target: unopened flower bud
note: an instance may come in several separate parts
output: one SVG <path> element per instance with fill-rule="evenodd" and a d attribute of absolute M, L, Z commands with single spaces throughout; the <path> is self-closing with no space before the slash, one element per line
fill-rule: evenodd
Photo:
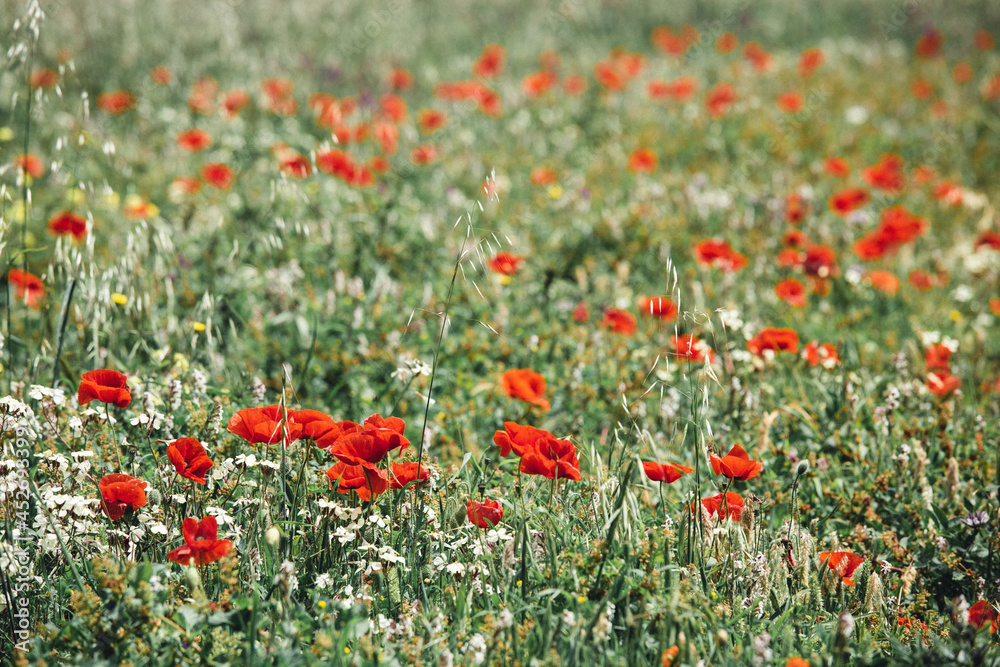
<path fill-rule="evenodd" d="M 185 575 L 185 581 L 188 587 L 189 591 L 193 591 L 200 590 L 201 586 L 201 578 L 197 567 L 192 565 L 187 568 Z"/>
<path fill-rule="evenodd" d="M 278 527 L 273 525 L 265 531 L 265 542 L 272 547 L 276 547 L 280 539 L 280 533 Z"/>
<path fill-rule="evenodd" d="M 798 462 L 795 471 L 795 477 L 797 478 L 809 472 L 810 468 L 810 463 L 806 460 L 802 460 Z"/>
<path fill-rule="evenodd" d="M 163 499 L 161 492 L 155 489 L 148 489 L 146 492 L 146 496 L 149 506 L 153 507 L 157 506 L 161 504 Z"/>

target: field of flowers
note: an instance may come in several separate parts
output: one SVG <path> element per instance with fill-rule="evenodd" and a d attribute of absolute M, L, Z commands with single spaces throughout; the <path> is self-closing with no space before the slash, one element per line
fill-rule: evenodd
<path fill-rule="evenodd" d="M 0 6 L 7 47 L 0 118 L 0 368 L 0 662 L 7 664 L 683 665 L 1000 664 L 1000 49 L 1000 9 L 987 2 L 827 2 L 809 11 L 792 0 L 644 3 L 604 0 L 449 2 L 59 1 L 28 0 Z"/>

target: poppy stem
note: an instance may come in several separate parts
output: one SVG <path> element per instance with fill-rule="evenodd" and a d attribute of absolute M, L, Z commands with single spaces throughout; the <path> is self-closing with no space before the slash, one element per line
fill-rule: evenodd
<path fill-rule="evenodd" d="M 60 318 L 59 334 L 56 353 L 53 365 L 53 377 L 50 387 L 54 389 L 58 378 L 65 331 L 68 321 L 69 308 L 74 294 L 77 281 L 77 277 L 72 277 L 63 302 Z"/>
<path fill-rule="evenodd" d="M 116 434 L 110 412 L 110 408 L 108 403 L 105 403 L 106 418 L 109 426 L 112 432 L 112 446 L 117 458 L 119 470 L 123 472 L 123 467 L 120 452 L 118 446 Z"/>

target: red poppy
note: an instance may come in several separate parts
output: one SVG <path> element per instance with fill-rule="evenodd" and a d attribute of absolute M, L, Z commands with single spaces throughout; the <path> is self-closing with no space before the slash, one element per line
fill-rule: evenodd
<path fill-rule="evenodd" d="M 390 488 L 395 489 L 402 489 L 411 483 L 416 482 L 418 486 L 422 486 L 430 478 L 430 471 L 425 467 L 415 462 L 393 462 L 390 468 L 389 474 L 390 480 Z"/>
<path fill-rule="evenodd" d="M 798 66 L 799 72 L 801 76 L 806 77 L 810 76 L 816 69 L 825 63 L 825 55 L 822 49 L 815 47 L 804 49 L 800 55 Z"/>
<path fill-rule="evenodd" d="M 777 99 L 776 104 L 781 111 L 788 113 L 797 113 L 803 110 L 804 106 L 804 102 L 801 95 L 793 91 L 780 94 Z"/>
<path fill-rule="evenodd" d="M 706 93 L 705 98 L 705 105 L 710 115 L 714 118 L 718 118 L 724 115 L 731 105 L 736 101 L 737 97 L 735 91 L 731 85 L 724 82 L 720 82 Z"/>
<path fill-rule="evenodd" d="M 682 75 L 670 82 L 671 92 L 672 96 L 679 101 L 684 102 L 690 100 L 697 91 L 699 86 L 698 81 L 694 76 Z"/>
<path fill-rule="evenodd" d="M 41 159 L 37 156 L 30 153 L 16 155 L 13 161 L 14 165 L 24 173 L 33 178 L 38 178 L 45 174 L 45 167 Z"/>
<path fill-rule="evenodd" d="M 833 369 L 840 361 L 836 346 L 826 342 L 812 341 L 803 348 L 802 355 L 811 367 L 819 365 L 826 369 Z"/>
<path fill-rule="evenodd" d="M 870 197 L 867 191 L 861 188 L 849 188 L 833 194 L 828 201 L 828 205 L 832 212 L 839 216 L 844 217 L 849 213 L 866 205 L 869 201 Z"/>
<path fill-rule="evenodd" d="M 627 335 L 633 334 L 637 328 L 637 320 L 631 313 L 617 308 L 609 308 L 604 311 L 604 316 L 600 324 L 604 327 L 609 328 L 612 332 Z"/>
<path fill-rule="evenodd" d="M 763 356 L 766 351 L 798 353 L 799 336 L 795 330 L 787 328 L 764 327 L 759 334 L 746 341 L 747 349 L 755 355 Z"/>
<path fill-rule="evenodd" d="M 125 474 L 111 474 L 103 477 L 98 483 L 102 498 L 102 509 L 111 521 L 116 521 L 122 518 L 126 509 L 134 511 L 147 504 L 147 499 L 145 494 L 146 482 Z"/>
<path fill-rule="evenodd" d="M 701 39 L 696 27 L 686 25 L 676 32 L 670 26 L 662 25 L 653 29 L 650 36 L 652 43 L 660 50 L 669 55 L 677 57 L 683 56 L 689 49 Z"/>
<path fill-rule="evenodd" d="M 983 86 L 981 90 L 981 94 L 984 99 L 991 102 L 1000 98 L 1000 74 L 996 74 L 989 79 Z"/>
<path fill-rule="evenodd" d="M 548 91 L 558 83 L 558 75 L 552 70 L 544 69 L 529 74 L 522 79 L 521 89 L 527 98 L 536 97 Z"/>
<path fill-rule="evenodd" d="M 902 191 L 904 184 L 903 168 L 904 164 L 902 157 L 897 154 L 888 153 L 882 155 L 877 163 L 862 169 L 862 178 L 871 186 L 890 193 L 898 193 Z"/>
<path fill-rule="evenodd" d="M 391 70 L 389 78 L 389 85 L 395 90 L 409 90 L 413 85 L 414 79 L 411 73 L 405 68 L 396 67 Z"/>
<path fill-rule="evenodd" d="M 715 46 L 717 53 L 724 55 L 733 52 L 737 47 L 739 43 L 739 38 L 733 33 L 728 31 L 720 34 L 716 39 Z"/>
<path fill-rule="evenodd" d="M 294 90 L 294 82 L 287 78 L 267 78 L 260 83 L 266 99 L 266 108 L 274 114 L 288 116 L 294 115 L 298 110 L 298 103 L 293 96 Z"/>
<path fill-rule="evenodd" d="M 360 465 L 349 465 L 340 461 L 326 471 L 332 488 L 334 481 L 337 481 L 337 492 L 343 494 L 353 491 L 364 501 L 371 501 L 373 497 L 384 493 L 389 487 L 388 476 L 382 471 L 367 469 Z"/>
<path fill-rule="evenodd" d="M 383 475 L 385 474 L 377 468 L 376 464 L 382 460 L 389 451 L 399 448 L 400 452 L 410 446 L 409 440 L 404 437 L 405 423 L 402 419 L 395 417 L 384 419 L 378 413 L 365 420 L 360 431 L 346 433 L 336 440 L 329 448 L 330 454 L 350 465 L 359 465 Z"/>
<path fill-rule="evenodd" d="M 678 306 L 673 300 L 666 296 L 648 296 L 646 297 L 641 297 L 638 302 L 638 311 L 642 314 L 658 318 L 665 321 L 671 321 L 676 319 L 679 310 Z"/>
<path fill-rule="evenodd" d="M 797 193 L 793 192 L 786 197 L 785 214 L 785 220 L 788 224 L 795 225 L 801 225 L 804 220 L 807 213 L 807 207 L 803 201 L 802 196 Z"/>
<path fill-rule="evenodd" d="M 292 178 L 301 179 L 307 178 L 311 174 L 312 166 L 308 158 L 301 154 L 293 151 L 290 151 L 282 156 L 279 162 L 279 168 L 283 173 Z"/>
<path fill-rule="evenodd" d="M 880 259 L 894 249 L 895 245 L 887 241 L 885 237 L 877 233 L 869 233 L 858 240 L 851 246 L 854 252 L 862 261 L 869 261 Z"/>
<path fill-rule="evenodd" d="M 950 367 L 950 360 L 952 353 L 951 349 L 943 344 L 933 343 L 928 346 L 925 352 L 925 370 L 928 372 L 943 370 L 947 371 Z"/>
<path fill-rule="evenodd" d="M 960 206 L 963 202 L 963 189 L 959 184 L 946 180 L 942 180 L 933 188 L 932 195 L 936 200 L 954 207 Z M 934 178 L 935 174 L 930 174 L 930 178 L 922 182 L 928 182 Z M 918 180 L 917 171 L 913 177 Z M 920 179 L 925 178 L 920 175 Z"/>
<path fill-rule="evenodd" d="M 408 107 L 406 101 L 401 97 L 391 93 L 387 93 L 380 98 L 379 106 L 379 110 L 382 116 L 394 123 L 400 123 L 405 121 L 408 116 Z"/>
<path fill-rule="evenodd" d="M 526 452 L 535 447 L 537 443 L 549 438 L 555 438 L 550 432 L 527 425 L 522 425 L 509 421 L 504 423 L 504 431 L 496 430 L 494 437 L 494 443 L 501 449 L 501 456 L 507 457 L 512 451 L 522 457 Z"/>
<path fill-rule="evenodd" d="M 317 168 L 321 171 L 338 177 L 348 182 L 355 172 L 355 162 L 353 156 L 349 153 L 345 151 L 337 149 L 328 149 L 315 152 L 315 159 Z"/>
<path fill-rule="evenodd" d="M 853 587 L 855 585 L 851 576 L 864 561 L 864 558 L 850 552 L 842 551 L 826 551 L 818 554 L 820 562 L 826 562 L 831 570 L 835 571 L 837 575 L 842 577 L 843 582 L 849 586 Z"/>
<path fill-rule="evenodd" d="M 417 113 L 417 119 L 421 130 L 428 133 L 431 133 L 444 127 L 447 123 L 447 115 L 442 111 L 435 109 L 423 109 Z"/>
<path fill-rule="evenodd" d="M 634 173 L 648 173 L 654 171 L 658 164 L 658 158 L 655 152 L 648 148 L 640 148 L 633 151 L 629 157 L 628 170 Z"/>
<path fill-rule="evenodd" d="M 581 323 L 589 321 L 590 317 L 589 310 L 586 304 L 582 301 L 577 304 L 572 312 L 571 316 L 574 321 Z"/>
<path fill-rule="evenodd" d="M 646 58 L 642 54 L 626 51 L 620 48 L 614 48 L 606 61 L 617 73 L 627 81 L 635 79 L 642 71 L 645 67 L 646 63 Z"/>
<path fill-rule="evenodd" d="M 558 175 L 553 169 L 540 166 L 534 168 L 530 174 L 529 179 L 532 185 L 541 186 L 545 186 L 552 185 L 558 182 Z"/>
<path fill-rule="evenodd" d="M 932 290 L 936 285 L 936 278 L 933 274 L 921 269 L 914 269 L 907 275 L 907 280 L 911 286 L 920 291 L 926 292 Z"/>
<path fill-rule="evenodd" d="M 647 82 L 646 90 L 647 96 L 654 100 L 661 100 L 670 97 L 672 93 L 672 89 L 669 83 L 662 79 L 654 79 Z"/>
<path fill-rule="evenodd" d="M 60 77 L 58 71 L 48 68 L 41 68 L 31 71 L 29 78 L 29 86 L 34 89 L 43 89 L 54 88 L 59 82 Z"/>
<path fill-rule="evenodd" d="M 241 110 L 250 104 L 250 97 L 248 92 L 242 89 L 235 89 L 223 92 L 221 103 L 222 110 L 225 117 L 230 119 L 238 116 Z"/>
<path fill-rule="evenodd" d="M 928 374 L 925 384 L 928 390 L 937 397 L 944 398 L 949 396 L 960 388 L 961 382 L 960 378 L 951 374 L 948 370 L 940 370 Z"/>
<path fill-rule="evenodd" d="M 694 76 L 682 75 L 668 82 L 661 79 L 656 79 L 652 80 L 647 83 L 647 95 L 651 98 L 657 100 L 662 100 L 672 98 L 682 102 L 688 101 L 698 89 L 698 81 Z"/>
<path fill-rule="evenodd" d="M 594 77 L 605 89 L 612 91 L 619 91 L 624 89 L 626 85 L 626 79 L 613 63 L 608 61 L 599 61 L 594 68 Z"/>
<path fill-rule="evenodd" d="M 830 175 L 841 178 L 847 177 L 850 173 L 850 166 L 846 159 L 835 156 L 826 159 L 824 163 L 824 170 Z"/>
<path fill-rule="evenodd" d="M 546 390 L 546 381 L 542 375 L 530 369 L 523 369 L 512 369 L 504 372 L 501 378 L 501 388 L 509 397 L 521 400 L 527 403 L 539 406 L 544 411 L 548 411 L 550 407 L 550 402 L 543 397 Z"/>
<path fill-rule="evenodd" d="M 917 41 L 914 48 L 914 51 L 917 58 L 926 59 L 932 58 L 940 54 L 944 41 L 944 37 L 941 31 L 937 27 L 932 27 L 925 31 Z"/>
<path fill-rule="evenodd" d="M 95 400 L 108 404 L 113 404 L 121 408 L 127 407 L 131 401 L 131 395 L 127 385 L 127 377 L 122 373 L 108 369 L 96 369 L 83 374 L 78 390 L 78 401 L 81 406 Z"/>
<path fill-rule="evenodd" d="M 292 419 L 293 412 L 289 411 L 287 421 L 284 421 L 281 404 L 275 404 L 270 406 L 255 408 L 247 408 L 239 411 L 231 417 L 227 426 L 228 431 L 244 439 L 250 444 L 262 443 L 267 444 L 273 444 L 279 442 L 284 431 L 287 431 L 289 443 L 299 439 L 303 431 L 303 426 Z"/>
<path fill-rule="evenodd" d="M 503 510 L 499 501 L 493 500 L 485 500 L 482 502 L 471 499 L 467 501 L 467 513 L 469 521 L 475 525 L 483 529 L 487 529 L 495 527 L 502 520 L 503 514 Z"/>
<path fill-rule="evenodd" d="M 187 101 L 189 107 L 193 112 L 206 115 L 214 113 L 215 109 L 215 104 L 214 100 L 219 91 L 219 83 L 212 77 L 205 76 L 198 79 L 191 84 L 191 92 Z"/>
<path fill-rule="evenodd" d="M 194 194 L 200 191 L 202 184 L 196 177 L 176 176 L 170 186 L 171 194 L 180 196 Z"/>
<path fill-rule="evenodd" d="M 571 96 L 577 96 L 582 94 L 587 88 L 587 81 L 585 77 L 579 74 L 571 74 L 564 79 L 563 84 L 563 89 L 565 93 Z"/>
<path fill-rule="evenodd" d="M 177 145 L 184 150 L 191 152 L 199 152 L 204 150 L 212 144 L 212 137 L 208 132 L 202 129 L 196 127 L 179 132 L 176 138 Z"/>
<path fill-rule="evenodd" d="M 288 411 L 288 419 L 301 427 L 300 438 L 312 440 L 320 447 L 328 446 L 343 433 L 341 425 L 324 413 L 314 410 L 303 409 L 303 410 Z"/>
<path fill-rule="evenodd" d="M 48 221 L 47 225 L 51 234 L 58 236 L 67 235 L 71 235 L 75 241 L 81 241 L 86 238 L 87 232 L 87 220 L 81 215 L 71 211 L 62 211 L 52 216 Z"/>
<path fill-rule="evenodd" d="M 642 463 L 644 472 L 650 480 L 670 484 L 678 480 L 686 474 L 693 472 L 693 468 L 688 467 L 680 464 L 670 463 L 661 463 L 650 461 L 643 461 Z"/>
<path fill-rule="evenodd" d="M 437 148 L 434 144 L 423 144 L 415 147 L 411 150 L 410 157 L 410 161 L 415 165 L 421 166 L 430 164 L 437 160 L 439 152 Z"/>
<path fill-rule="evenodd" d="M 524 260 L 524 258 L 509 252 L 498 252 L 494 257 L 489 260 L 488 266 L 492 271 L 505 276 L 512 276 L 516 274 L 519 267 Z"/>
<path fill-rule="evenodd" d="M 17 300 L 22 301 L 30 308 L 35 309 L 40 306 L 45 293 L 44 283 L 38 276 L 20 269 L 13 268 L 8 271 L 8 282 L 16 288 L 15 296 Z"/>
<path fill-rule="evenodd" d="M 901 286 L 901 281 L 894 273 L 883 270 L 873 270 L 865 273 L 865 279 L 876 289 L 890 296 L 897 294 Z"/>
<path fill-rule="evenodd" d="M 676 356 L 684 358 L 693 363 L 704 363 L 707 359 L 708 363 L 714 363 L 714 353 L 710 346 L 692 334 L 682 334 L 673 337 L 672 342 Z"/>
<path fill-rule="evenodd" d="M 186 437 L 175 440 L 167 448 L 167 457 L 175 467 L 177 473 L 181 476 L 201 484 L 206 484 L 205 473 L 213 467 L 213 463 L 206 453 L 203 444 L 195 438 Z"/>
<path fill-rule="evenodd" d="M 521 458 L 519 470 L 525 474 L 539 475 L 547 478 L 570 479 L 576 481 L 581 481 L 580 465 L 577 455 L 575 446 L 567 440 L 557 439 L 549 433 L 549 437 L 542 438 L 536 441 L 534 447 L 525 451 Z"/>
<path fill-rule="evenodd" d="M 786 278 L 781 281 L 775 286 L 774 291 L 778 298 L 792 306 L 798 308 L 804 307 L 807 302 L 805 285 L 799 280 L 795 278 Z"/>
<path fill-rule="evenodd" d="M 750 460 L 748 453 L 738 444 L 733 446 L 727 455 L 720 457 L 710 453 L 710 465 L 717 476 L 721 474 L 733 480 L 746 481 L 755 477 L 759 474 L 762 468 L 762 462 Z"/>
<path fill-rule="evenodd" d="M 715 267 L 727 272 L 736 272 L 747 266 L 748 262 L 747 257 L 736 251 L 725 240 L 707 239 L 696 244 L 693 249 L 696 262 L 701 266 L 710 267 Z"/>
<path fill-rule="evenodd" d="M 124 90 L 120 90 L 112 92 L 99 94 L 97 100 L 97 106 L 102 110 L 113 115 L 118 115 L 127 110 L 134 108 L 137 102 L 135 96 Z"/>
<path fill-rule="evenodd" d="M 802 262 L 802 269 L 808 275 L 817 278 L 824 279 L 839 275 L 836 252 L 830 246 L 810 244 L 805 248 L 805 255 Z"/>
<path fill-rule="evenodd" d="M 512 422 L 504 422 L 505 431 L 495 431 L 494 441 L 500 448 L 502 456 L 507 457 L 512 451 L 522 458 L 520 471 L 527 474 L 538 474 L 551 478 L 555 477 L 557 472 L 559 478 L 569 478 L 579 481 L 579 464 L 573 444 L 567 440 L 560 440 L 548 431 Z"/>
<path fill-rule="evenodd" d="M 227 165 L 222 163 L 209 163 L 204 166 L 201 171 L 201 177 L 205 182 L 214 187 L 221 190 L 226 190 L 230 188 L 234 181 L 235 175 L 233 169 Z"/>
<path fill-rule="evenodd" d="M 400 133 L 398 126 L 389 121 L 383 120 L 377 120 L 372 125 L 372 133 L 375 140 L 379 143 L 382 153 L 386 155 L 393 155 L 397 152 Z"/>
<path fill-rule="evenodd" d="M 158 85 L 164 86 L 169 84 L 173 80 L 173 75 L 170 69 L 164 66 L 158 66 L 151 69 L 150 76 L 151 80 Z"/>
<path fill-rule="evenodd" d="M 934 94 L 934 89 L 933 84 L 925 79 L 916 79 L 911 83 L 910 90 L 911 94 L 915 99 L 922 100 L 930 99 Z"/>
<path fill-rule="evenodd" d="M 194 518 L 187 518 L 183 521 L 182 528 L 185 544 L 175 549 L 168 554 L 168 559 L 181 565 L 188 566 L 194 564 L 201 566 L 215 562 L 230 553 L 232 549 L 232 543 L 228 540 L 218 540 L 218 525 L 215 516 L 205 516 L 200 522 Z"/>
<path fill-rule="evenodd" d="M 974 247 L 977 250 L 983 247 L 987 247 L 993 250 L 1000 251 L 1000 232 L 993 230 L 987 230 L 980 233 L 975 240 Z"/>
<path fill-rule="evenodd" d="M 725 504 L 723 507 L 723 494 L 720 494 L 706 498 L 703 498 L 701 502 L 710 517 L 731 518 L 735 521 L 740 521 L 744 505 L 744 500 L 739 494 L 730 491 L 725 493 Z M 694 512 L 694 503 L 688 509 Z"/>
<path fill-rule="evenodd" d="M 998 613 L 995 607 L 984 600 L 979 600 L 968 609 L 967 620 L 968 624 L 978 629 L 985 627 L 989 622 L 990 633 L 995 633 L 998 629 Z"/>
<path fill-rule="evenodd" d="M 472 74 L 478 78 L 489 79 L 493 78 L 499 75 L 503 70 L 506 57 L 506 49 L 502 46 L 498 44 L 488 44 L 484 48 L 480 56 L 473 65 L 472 70 Z"/>
<path fill-rule="evenodd" d="M 758 71 L 765 71 L 770 68 L 773 58 L 758 42 L 752 41 L 745 43 L 743 51 L 743 55 L 745 59 L 750 61 Z"/>
<path fill-rule="evenodd" d="M 990 31 L 983 29 L 975 31 L 973 38 L 973 43 L 978 50 L 985 51 L 992 50 L 995 46 L 995 39 L 993 35 Z"/>
<path fill-rule="evenodd" d="M 778 267 L 784 269 L 793 268 L 800 269 L 805 258 L 805 253 L 793 247 L 781 249 L 778 254 L 775 261 Z"/>

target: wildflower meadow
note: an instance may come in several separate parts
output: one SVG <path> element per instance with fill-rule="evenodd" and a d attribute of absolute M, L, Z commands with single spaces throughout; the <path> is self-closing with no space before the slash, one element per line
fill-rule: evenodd
<path fill-rule="evenodd" d="M 1000 665 L 1000 6 L 986 0 L 758 1 L 292 0 L 11 0 L 0 4 L 6 58 L 0 76 L 0 656 L 2 665 L 754 665 Z"/>

